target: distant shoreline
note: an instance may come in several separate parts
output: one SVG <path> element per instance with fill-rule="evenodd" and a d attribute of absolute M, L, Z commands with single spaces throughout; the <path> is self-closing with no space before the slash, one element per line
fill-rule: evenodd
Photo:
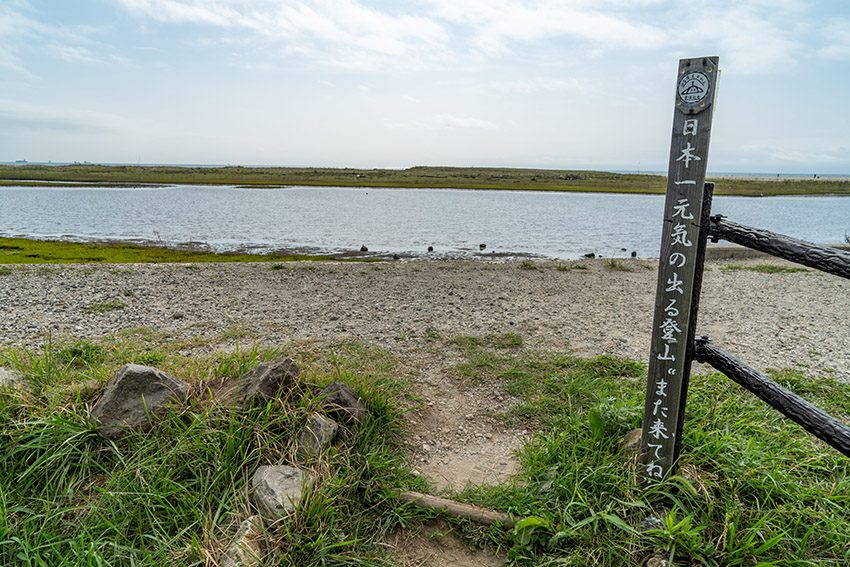
<path fill-rule="evenodd" d="M 89 164 L 59 165 L 22 165 L 0 165 L 0 185 L 46 186 L 87 184 L 97 186 L 124 187 L 177 184 L 228 185 L 253 188 L 291 186 L 460 189 L 665 194 L 667 182 L 665 175 L 646 173 L 616 173 L 600 171 L 470 167 L 447 167 L 423 166 L 404 169 L 362 169 L 340 168 L 246 167 L 112 166 Z M 715 195 L 752 196 L 805 195 L 850 195 L 850 177 L 775 177 L 721 175 L 708 177 L 709 181 L 715 181 Z"/>

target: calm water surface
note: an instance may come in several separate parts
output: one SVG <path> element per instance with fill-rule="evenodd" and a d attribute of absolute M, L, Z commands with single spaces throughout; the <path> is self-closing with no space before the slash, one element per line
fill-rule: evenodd
<path fill-rule="evenodd" d="M 73 240 L 162 241 L 172 245 L 198 241 L 217 251 L 247 249 L 256 251 L 293 250 L 315 253 L 337 253 L 355 251 L 365 244 L 371 252 L 427 257 L 427 246 L 433 246 L 437 257 L 475 257 L 492 254 L 573 259 L 591 251 L 604 256 L 624 256 L 634 250 L 640 257 L 658 257 L 664 196 L 657 195 L 492 191 L 437 189 L 312 188 L 245 189 L 226 186 L 170 186 L 157 188 L 29 187 L 0 187 L 0 235 Z M 850 229 L 850 197 L 775 197 L 765 198 L 715 197 L 712 213 L 728 215 L 730 221 L 751 225 L 819 243 L 843 242 Z M 483 254 L 479 245 L 487 244 Z"/>

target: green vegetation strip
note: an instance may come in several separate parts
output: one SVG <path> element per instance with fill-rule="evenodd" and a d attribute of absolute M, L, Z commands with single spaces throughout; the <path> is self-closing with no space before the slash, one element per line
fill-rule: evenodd
<path fill-rule="evenodd" d="M 729 264 L 719 268 L 723 271 L 740 271 L 742 270 L 751 271 L 768 274 L 783 273 L 811 272 L 811 269 L 800 267 L 792 267 L 769 264 L 759 264 L 750 266 L 746 266 L 733 264 Z"/>
<path fill-rule="evenodd" d="M 250 167 L 111 166 L 79 164 L 63 166 L 26 165 L 0 166 L 0 185 L 53 185 L 64 182 L 125 186 L 144 184 L 217 184 L 273 187 L 287 185 L 368 187 L 493 189 L 575 191 L 664 194 L 666 190 L 666 177 L 659 175 L 625 174 L 594 171 L 504 168 L 483 167 L 479 168 L 419 166 L 400 170 L 332 168 Z M 716 179 L 715 194 L 753 196 L 819 194 L 850 194 L 850 182 L 826 178 L 816 179 Z"/>
<path fill-rule="evenodd" d="M 158 246 L 143 246 L 124 244 L 96 244 L 24 239 L 18 238 L 0 238 L 0 264 L 40 264 L 63 263 L 191 263 L 214 262 L 278 262 L 308 260 L 333 260 L 332 256 L 317 255 L 231 254 L 196 251 L 176 250 Z M 10 272 L 0 271 L 0 275 Z"/>
<path fill-rule="evenodd" d="M 413 370 L 379 347 L 348 342 L 327 346 L 288 344 L 280 347 L 214 352 L 219 342 L 247 336 L 236 328 L 217 337 L 175 336 L 153 329 L 132 329 L 96 340 L 48 342 L 40 351 L 12 348 L 0 353 L 0 365 L 25 375 L 30 390 L 0 389 L 0 565 L 142 565 L 199 566 L 214 563 L 223 547 L 223 529 L 244 505 L 244 489 L 258 466 L 291 462 L 294 439 L 313 405 L 309 397 L 277 400 L 245 413 L 195 402 L 161 422 L 151 432 L 134 434 L 114 444 L 98 437 L 86 420 L 86 409 L 115 370 L 126 362 L 154 365 L 192 384 L 208 378 L 239 375 L 263 361 L 290 355 L 298 361 L 305 384 L 319 387 L 335 379 L 348 383 L 363 397 L 371 415 L 365 427 L 348 433 L 312 468 L 318 479 L 295 517 L 268 526 L 266 566 L 398 565 L 385 544 L 385 535 L 434 515 L 398 502 L 391 488 L 429 492 L 425 482 L 413 474 L 404 446 L 404 412 L 418 404 L 409 387 Z M 461 357 L 450 373 L 467 385 L 489 384 L 517 401 L 496 416 L 507 424 L 539 431 L 518 453 L 521 469 L 515 480 L 499 486 L 470 486 L 452 498 L 509 513 L 519 520 L 516 529 L 474 526 L 463 520 L 450 520 L 450 529 L 470 544 L 502 550 L 511 566 L 590 565 L 641 565 L 651 554 L 660 554 L 676 565 L 738 566 L 767 565 L 846 565 L 850 559 L 850 461 L 818 442 L 721 375 L 695 376 L 691 384 L 679 476 L 642 491 L 636 462 L 617 448 L 622 435 L 641 424 L 645 368 L 640 362 L 608 356 L 581 358 L 568 352 L 532 350 L 515 333 L 447 339 L 429 331 L 422 345 Z M 835 415 L 850 416 L 850 386 L 823 376 L 809 377 L 794 371 L 777 371 L 772 377 Z M 641 532 L 641 521 L 652 513 L 661 520 L 651 531 Z"/>

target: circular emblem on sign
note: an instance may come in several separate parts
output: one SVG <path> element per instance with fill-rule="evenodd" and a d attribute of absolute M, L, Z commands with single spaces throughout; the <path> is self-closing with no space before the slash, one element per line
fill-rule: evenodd
<path fill-rule="evenodd" d="M 710 87 L 710 82 L 709 78 L 705 73 L 699 72 L 691 72 L 684 75 L 679 82 L 677 90 L 679 96 L 682 101 L 687 104 L 695 104 L 700 102 L 707 97 Z"/>

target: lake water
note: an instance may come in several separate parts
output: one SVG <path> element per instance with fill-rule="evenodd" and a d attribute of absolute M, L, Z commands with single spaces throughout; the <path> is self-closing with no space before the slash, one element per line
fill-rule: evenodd
<path fill-rule="evenodd" d="M 658 257 L 664 196 L 652 195 L 427 189 L 332 188 L 293 187 L 268 189 L 249 189 L 224 186 L 183 186 L 123 188 L 74 187 L 0 187 L 0 235 L 81 241 L 114 240 L 137 242 L 158 241 L 171 245 L 201 243 L 216 251 L 250 250 L 258 252 L 280 250 L 335 254 L 356 251 L 364 244 L 373 253 L 445 258 L 509 256 L 572 259 L 591 252 L 604 256 L 624 256 L 634 250 L 641 257 Z M 712 214 L 725 214 L 730 221 L 763 228 L 817 243 L 841 243 L 850 232 L 850 197 L 715 197 Z"/>

